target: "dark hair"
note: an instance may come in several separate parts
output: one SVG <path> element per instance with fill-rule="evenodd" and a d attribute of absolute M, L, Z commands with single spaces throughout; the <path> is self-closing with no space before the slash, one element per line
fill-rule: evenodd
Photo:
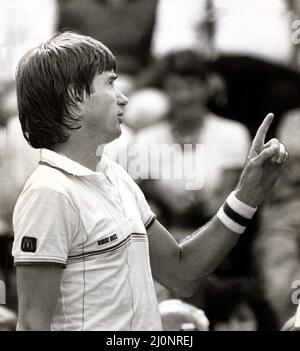
<path fill-rule="evenodd" d="M 51 39 L 28 52 L 20 61 L 16 72 L 17 93 L 19 116 L 24 136 L 31 146 L 35 148 L 51 148 L 58 143 L 62 143 L 68 140 L 69 136 L 67 130 L 80 129 L 82 117 L 74 113 L 78 101 L 82 101 L 85 93 L 89 95 L 92 82 L 95 76 L 105 71 L 116 70 L 116 60 L 110 50 L 100 42 L 90 37 L 68 32 L 61 32 L 54 35 Z"/>
<path fill-rule="evenodd" d="M 149 86 L 161 89 L 164 89 L 164 85 L 166 77 L 173 74 L 181 76 L 191 77 L 195 77 L 205 82 L 210 73 L 210 65 L 208 61 L 198 52 L 189 48 L 184 50 L 176 50 L 172 51 L 159 59 L 151 66 L 147 70 L 143 76 L 142 74 L 138 83 L 140 87 Z"/>
<path fill-rule="evenodd" d="M 180 51 L 174 51 L 165 56 L 162 60 L 161 64 L 164 71 L 166 75 L 175 74 L 182 76 L 192 76 L 204 81 L 206 80 L 208 72 L 208 67 L 207 63 L 201 55 L 197 51 L 191 50 L 184 50 Z"/>

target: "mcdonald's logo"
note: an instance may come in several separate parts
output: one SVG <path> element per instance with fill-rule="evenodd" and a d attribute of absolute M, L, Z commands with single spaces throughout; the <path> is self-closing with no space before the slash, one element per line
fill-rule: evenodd
<path fill-rule="evenodd" d="M 4 281 L 0 280 L 0 304 L 6 304 L 6 286 Z"/>
<path fill-rule="evenodd" d="M 36 250 L 37 239 L 32 237 L 26 237 L 26 236 L 22 238 L 22 240 L 21 247 L 22 251 L 27 252 L 33 252 L 33 254 Z"/>

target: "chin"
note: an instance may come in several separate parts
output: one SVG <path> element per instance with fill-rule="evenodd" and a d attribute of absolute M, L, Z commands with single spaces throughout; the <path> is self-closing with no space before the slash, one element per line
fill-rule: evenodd
<path fill-rule="evenodd" d="M 120 137 L 122 133 L 122 131 L 120 127 L 119 127 L 117 131 L 116 129 L 116 132 L 113 138 L 114 139 L 116 139 Z"/>
<path fill-rule="evenodd" d="M 116 130 L 115 133 L 110 135 L 109 138 L 108 137 L 106 143 L 109 143 L 117 139 L 121 136 L 122 132 L 121 128 L 118 129 L 120 130 Z"/>
<path fill-rule="evenodd" d="M 118 130 L 117 134 L 118 132 L 118 137 L 120 137 L 122 133 L 122 129 L 120 125 L 119 126 Z"/>

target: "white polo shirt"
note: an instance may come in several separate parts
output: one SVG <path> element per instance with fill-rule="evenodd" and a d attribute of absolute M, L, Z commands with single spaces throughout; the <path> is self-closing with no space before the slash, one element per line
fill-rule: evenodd
<path fill-rule="evenodd" d="M 150 265 L 147 233 L 146 228 L 154 221 L 155 217 L 139 188 L 123 168 L 103 155 L 101 161 L 101 171 L 94 172 L 62 155 L 46 149 L 41 149 L 41 163 L 28 180 L 17 202 L 14 212 L 13 221 L 15 237 L 13 248 L 14 264 L 56 263 L 64 266 L 59 298 L 51 330 L 161 330 L 161 323 Z"/>

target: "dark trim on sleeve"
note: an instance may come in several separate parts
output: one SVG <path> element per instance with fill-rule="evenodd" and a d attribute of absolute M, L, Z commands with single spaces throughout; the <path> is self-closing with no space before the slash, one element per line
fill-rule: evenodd
<path fill-rule="evenodd" d="M 153 216 L 147 225 L 145 225 L 146 230 L 148 231 L 152 225 L 155 221 L 156 220 L 156 216 Z"/>
<path fill-rule="evenodd" d="M 56 265 L 61 266 L 64 270 L 67 267 L 66 264 L 61 263 L 57 262 L 53 262 L 37 261 L 19 261 L 14 263 L 14 266 L 22 266 L 45 265 Z"/>

